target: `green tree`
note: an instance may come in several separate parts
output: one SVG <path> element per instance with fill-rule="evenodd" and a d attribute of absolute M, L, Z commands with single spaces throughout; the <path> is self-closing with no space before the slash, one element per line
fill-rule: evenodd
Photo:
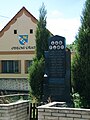
<path fill-rule="evenodd" d="M 79 93 L 83 100 L 85 104 L 84 105 L 83 103 L 84 107 L 88 107 L 89 106 L 90 108 L 90 0 L 86 0 L 84 8 L 82 13 L 81 20 L 81 28 L 80 26 L 79 31 L 77 37 L 76 36 L 77 42 L 77 52 L 72 64 L 72 75 L 73 83 L 75 91 Z M 87 106 L 86 104 L 87 102 Z"/>
<path fill-rule="evenodd" d="M 76 50 L 76 43 L 74 42 L 71 44 L 67 44 L 67 48 L 69 48 L 71 52 L 75 52 Z"/>
<path fill-rule="evenodd" d="M 39 19 L 38 24 L 37 22 L 36 37 L 36 56 L 34 60 L 32 65 L 29 70 L 29 77 L 30 89 L 30 93 L 31 97 L 33 97 L 39 101 L 41 101 L 42 97 L 42 90 L 43 92 L 42 88 L 44 72 L 44 60 L 45 62 L 44 57 L 44 51 L 48 50 L 48 39 L 50 35 L 50 33 L 46 28 L 46 16 L 47 10 L 46 12 L 45 7 L 43 3 L 39 11 L 40 12 Z"/>
<path fill-rule="evenodd" d="M 37 25 L 36 36 L 36 56 L 39 60 L 43 55 L 44 58 L 44 51 L 48 50 L 48 39 L 50 35 L 50 32 L 47 30 L 46 25 L 46 20 L 47 16 L 46 18 L 47 11 L 46 11 L 44 3 L 43 3 L 40 9 L 39 8 L 40 15 L 39 16 L 39 20 Z"/>
<path fill-rule="evenodd" d="M 32 65 L 29 69 L 29 76 L 30 90 L 30 95 L 32 96 L 29 96 L 33 99 L 34 98 L 38 101 L 40 101 L 42 96 L 42 86 L 43 82 L 44 70 L 44 60 L 42 57 L 40 60 L 36 59 L 34 60 Z"/>

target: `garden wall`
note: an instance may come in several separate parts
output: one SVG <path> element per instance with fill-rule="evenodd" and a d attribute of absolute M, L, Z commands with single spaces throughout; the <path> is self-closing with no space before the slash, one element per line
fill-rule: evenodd
<path fill-rule="evenodd" d="M 50 103 L 46 105 L 40 106 L 38 108 L 38 120 L 90 120 L 90 109 L 84 109 L 70 108 L 61 107 L 58 105 L 62 103 L 56 102 L 52 102 L 54 103 Z"/>
<path fill-rule="evenodd" d="M 29 109 L 29 101 L 25 100 L 22 100 L 20 101 L 8 104 L 0 104 L 0 120 L 29 120 L 28 107 Z"/>

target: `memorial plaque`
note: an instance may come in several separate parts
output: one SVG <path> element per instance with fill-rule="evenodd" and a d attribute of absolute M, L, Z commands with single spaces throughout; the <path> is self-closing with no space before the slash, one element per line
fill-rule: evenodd
<path fill-rule="evenodd" d="M 49 43 L 49 77 L 61 77 L 59 78 L 65 77 L 65 55 L 66 57 L 65 52 L 65 38 L 64 37 L 60 37 L 56 36 L 54 39 L 54 36 L 52 40 L 52 38 L 50 38 Z"/>
<path fill-rule="evenodd" d="M 54 101 L 61 101 L 65 102 L 70 101 L 70 52 L 67 52 L 66 49 L 66 45 L 65 38 L 61 36 L 56 36 L 58 35 L 54 36 L 49 39 L 49 43 L 48 44 L 49 47 L 48 51 L 45 52 L 45 65 L 46 63 L 45 70 L 45 77 L 46 75 L 43 85 L 44 83 L 43 87 L 44 95 L 44 100 L 47 100 L 47 97 L 51 97 L 51 100 Z"/>

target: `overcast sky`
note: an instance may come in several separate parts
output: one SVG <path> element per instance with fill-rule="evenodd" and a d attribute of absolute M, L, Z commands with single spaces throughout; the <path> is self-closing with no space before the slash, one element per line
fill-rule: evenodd
<path fill-rule="evenodd" d="M 39 17 L 39 9 L 44 2 L 45 6 L 45 7 L 47 11 L 47 27 L 54 35 L 58 35 L 63 36 L 66 38 L 66 42 L 67 44 L 71 44 L 75 39 L 75 37 L 78 32 L 78 31 L 80 24 L 80 16 L 82 15 L 82 11 L 84 7 L 85 1 L 86 0 L 4 0 L 0 1 L 0 31 L 12 18 L 12 17 L 16 15 L 16 14 L 23 6 L 27 8 L 26 9 L 38 19 Z"/>

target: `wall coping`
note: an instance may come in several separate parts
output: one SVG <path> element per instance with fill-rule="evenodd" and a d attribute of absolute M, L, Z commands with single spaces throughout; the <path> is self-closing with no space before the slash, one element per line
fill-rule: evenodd
<path fill-rule="evenodd" d="M 28 100 L 18 100 L 18 101 L 7 104 L 0 104 L 0 107 L 6 107 L 15 105 L 24 103 L 28 103 L 30 101 Z"/>
<path fill-rule="evenodd" d="M 36 107 L 39 109 L 49 109 L 53 110 L 51 109 L 58 110 L 71 110 L 84 111 L 89 111 L 90 113 L 90 109 L 80 108 L 75 108 L 63 107 L 52 107 L 55 106 L 57 104 L 64 104 L 66 102 L 51 102 L 53 103 L 49 103 L 41 106 Z"/>

